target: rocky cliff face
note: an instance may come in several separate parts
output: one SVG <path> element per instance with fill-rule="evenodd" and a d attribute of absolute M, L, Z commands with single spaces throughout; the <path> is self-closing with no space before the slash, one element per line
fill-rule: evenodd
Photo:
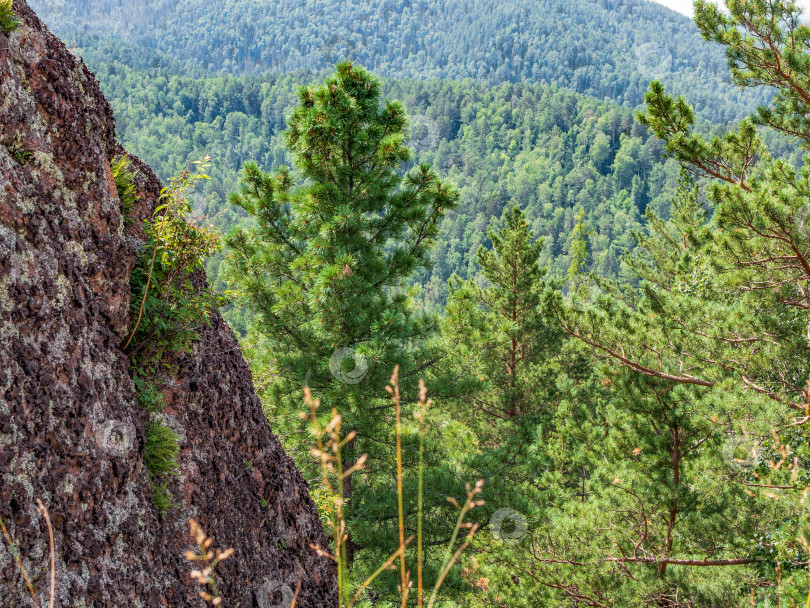
<path fill-rule="evenodd" d="M 141 246 L 138 221 L 150 215 L 161 187 L 147 166 L 139 165 L 139 202 L 132 227 L 126 227 L 108 161 L 120 152 L 116 144 L 113 117 L 93 75 L 42 25 L 23 0 L 14 1 L 23 24 L 8 35 L 0 34 L 0 513 L 40 594 L 40 603 L 47 606 L 48 534 L 34 501 L 42 498 L 54 522 L 56 553 L 56 607 L 203 606 L 183 553 L 193 547 L 188 535 L 188 517 L 196 517 L 220 547 L 233 547 L 235 554 L 218 569 L 224 607 L 287 606 L 282 595 L 261 597 L 261 589 L 302 584 L 297 606 L 321 608 L 337 604 L 333 566 L 311 548 L 327 544 L 303 479 L 269 428 L 234 335 L 216 314 L 191 353 L 178 356 L 179 373 L 163 380 L 167 424 L 181 436 L 180 475 L 169 483 L 178 505 L 161 519 L 154 506 L 143 460 L 143 414 L 137 403 L 122 344 L 131 321 L 129 277 Z M 17 566 L 7 545 L 0 539 L 0 607 L 33 606 Z"/>

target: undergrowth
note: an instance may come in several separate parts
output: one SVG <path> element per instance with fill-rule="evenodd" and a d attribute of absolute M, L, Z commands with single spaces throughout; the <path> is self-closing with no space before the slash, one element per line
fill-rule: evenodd
<path fill-rule="evenodd" d="M 152 485 L 154 503 L 160 514 L 164 515 L 172 507 L 176 505 L 165 481 L 168 476 L 176 476 L 178 467 L 179 438 L 175 432 L 159 420 L 153 419 L 145 426 L 145 435 L 144 460 Z"/>
<path fill-rule="evenodd" d="M 33 152 L 27 149 L 26 148 L 22 140 L 21 133 L 17 132 L 13 141 L 2 142 L 2 144 L 7 150 L 10 155 L 21 165 L 26 165 L 33 157 Z M 0 22 L 2 19 L 2 15 L 0 17 Z M 0 16 L 2 12 L 0 11 Z"/>
<path fill-rule="evenodd" d="M 219 304 L 220 300 L 208 285 L 195 285 L 194 274 L 201 269 L 205 259 L 220 249 L 220 235 L 213 227 L 200 226 L 189 217 L 192 211 L 187 195 L 199 180 L 209 178 L 205 173 L 207 159 L 197 164 L 197 172 L 183 171 L 161 192 L 160 203 L 151 219 L 145 222 L 144 229 L 147 239 L 142 255 L 131 276 L 132 310 L 135 322 L 125 346 L 135 368 L 149 375 L 156 373 L 160 368 L 171 369 L 166 354 L 177 352 L 191 352 L 192 343 L 199 339 L 198 329 L 207 322 L 210 314 Z"/>
<path fill-rule="evenodd" d="M 4 34 L 8 34 L 15 30 L 20 25 L 21 21 L 18 19 L 13 7 L 13 0 L 0 0 L 0 29 Z"/>
<path fill-rule="evenodd" d="M 152 482 L 152 489 L 153 501 L 156 508 L 161 515 L 165 515 L 171 508 L 179 506 L 175 501 L 167 486 L 167 482 L 157 483 Z"/>
<path fill-rule="evenodd" d="M 146 415 L 144 460 L 152 486 L 154 503 L 160 513 L 164 514 L 175 505 L 167 480 L 178 471 L 179 437 L 156 416 L 167 407 L 159 387 L 162 374 L 174 371 L 170 355 L 177 352 L 190 352 L 193 342 L 199 338 L 199 328 L 207 322 L 211 312 L 219 305 L 219 299 L 207 285 L 195 284 L 194 275 L 201 269 L 204 259 L 219 249 L 219 234 L 211 227 L 202 227 L 190 220 L 191 206 L 188 201 L 188 193 L 200 179 L 206 179 L 207 158 L 196 164 L 196 172 L 185 171 L 176 177 L 161 193 L 158 206 L 152 218 L 144 222 L 145 246 L 131 276 L 132 311 L 134 321 L 124 348 L 130 357 L 130 369 L 136 389 L 137 400 Z M 131 212 L 137 197 L 134 181 L 136 175 L 127 156 L 113 159 L 111 166 L 125 217 Z"/>
<path fill-rule="evenodd" d="M 137 375 L 133 378 L 136 390 L 137 399 L 140 406 L 145 410 L 152 413 L 157 413 L 162 411 L 167 407 L 162 394 L 154 383 Z"/>
<path fill-rule="evenodd" d="M 131 161 L 128 156 L 125 154 L 113 159 L 110 164 L 112 173 L 117 191 L 122 205 L 122 209 L 125 225 L 131 225 L 133 220 L 131 216 L 138 198 L 135 182 L 137 175 L 137 171 L 133 169 Z"/>
<path fill-rule="evenodd" d="M 155 419 L 149 422 L 145 429 L 144 463 L 150 475 L 158 477 L 171 474 L 176 474 L 178 464 L 177 459 L 179 452 L 178 435 L 160 420 Z"/>

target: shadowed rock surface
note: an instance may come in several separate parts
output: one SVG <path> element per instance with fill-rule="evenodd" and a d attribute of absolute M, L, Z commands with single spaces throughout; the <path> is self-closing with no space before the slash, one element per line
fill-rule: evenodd
<path fill-rule="evenodd" d="M 180 474 L 168 484 L 178 504 L 163 520 L 157 515 L 143 461 L 144 414 L 137 404 L 127 356 L 120 350 L 130 324 L 130 275 L 141 245 L 140 221 L 152 214 L 161 187 L 149 168 L 138 162 L 140 198 L 131 227 L 126 227 L 108 161 L 121 151 L 116 142 L 112 113 L 93 75 L 39 21 L 23 1 L 14 1 L 23 25 L 8 35 L 0 34 L 0 511 L 45 606 L 48 570 L 47 530 L 34 502 L 40 497 L 51 512 L 56 536 L 56 607 L 203 606 L 183 553 L 193 547 L 188 535 L 188 517 L 196 517 L 221 548 L 232 547 L 236 554 L 217 569 L 224 607 L 280 606 L 281 596 L 261 602 L 256 592 L 269 580 L 302 589 L 296 606 L 321 608 L 337 604 L 334 567 L 310 547 L 327 544 L 305 482 L 269 428 L 235 337 L 222 319 L 215 315 L 190 354 L 177 355 L 178 373 L 161 381 L 167 406 L 163 419 L 181 436 Z M 0 607 L 33 606 L 8 546 L 0 540 Z"/>

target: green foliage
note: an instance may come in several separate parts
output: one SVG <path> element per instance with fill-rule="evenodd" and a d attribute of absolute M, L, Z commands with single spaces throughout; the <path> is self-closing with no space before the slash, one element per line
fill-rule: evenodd
<path fill-rule="evenodd" d="M 171 368 L 168 358 L 174 352 L 190 350 L 193 341 L 198 339 L 198 332 L 220 300 L 207 285 L 201 285 L 199 272 L 206 257 L 218 250 L 219 234 L 211 228 L 201 227 L 188 217 L 191 212 L 188 194 L 198 180 L 205 179 L 206 160 L 197 164 L 197 172 L 183 171 L 162 192 L 152 219 L 144 222 L 144 232 L 147 238 L 144 251 L 131 276 L 133 328 L 125 345 L 130 356 L 130 366 L 139 405 L 148 412 L 149 420 L 145 427 L 144 461 L 151 480 L 155 506 L 163 515 L 175 504 L 164 477 L 176 473 L 179 450 L 179 437 L 155 416 L 167 406 L 156 382 L 161 368 Z M 135 174 L 127 157 L 123 156 L 114 160 L 111 165 L 125 214 L 134 204 L 136 193 L 134 184 Z"/>
<path fill-rule="evenodd" d="M 153 419 L 146 425 L 145 430 L 144 462 L 148 471 L 153 478 L 158 478 L 170 474 L 176 475 L 178 465 L 177 458 L 179 451 L 179 438 L 175 432 L 159 420 Z"/>
<path fill-rule="evenodd" d="M 532 367 L 559 346 L 559 331 L 547 326 L 538 309 L 542 292 L 545 286 L 545 269 L 540 267 L 539 260 L 543 245 L 542 239 L 535 241 L 524 215 L 519 208 L 505 210 L 499 222 L 493 221 L 486 231 L 493 248 L 479 247 L 477 258 L 482 286 L 475 281 L 461 281 L 456 277 L 450 280 L 450 296 L 445 314 L 443 327 L 444 341 L 459 345 L 452 357 L 464 373 L 483 380 L 483 386 L 473 386 L 473 397 L 485 425 L 494 417 L 506 420 L 522 420 L 535 412 L 534 408 L 541 404 L 548 388 L 542 386 L 548 381 Z"/>
<path fill-rule="evenodd" d="M 158 413 L 164 410 L 166 405 L 162 394 L 156 385 L 150 381 L 136 374 L 133 379 L 136 389 L 136 394 L 139 405 L 144 409 L 152 413 Z"/>
<path fill-rule="evenodd" d="M 155 211 L 152 219 L 145 222 L 144 230 L 147 240 L 140 262 L 133 271 L 131 278 L 133 328 L 127 344 L 134 368 L 145 372 L 167 364 L 168 353 L 189 350 L 193 341 L 198 339 L 198 328 L 206 322 L 210 313 L 220 301 L 209 286 L 195 281 L 195 273 L 200 271 L 205 258 L 219 249 L 219 235 L 214 229 L 200 225 L 190 218 L 191 206 L 186 197 L 196 181 L 207 178 L 204 172 L 206 165 L 199 162 L 197 172 L 183 171 L 161 193 L 161 203 Z"/>
<path fill-rule="evenodd" d="M 137 188 L 135 182 L 137 175 L 137 171 L 132 168 L 132 163 L 128 156 L 125 154 L 121 156 L 113 159 L 110 164 L 112 173 L 121 204 L 125 225 L 130 225 L 132 222 L 131 215 L 134 209 L 134 205 L 138 199 Z"/>
<path fill-rule="evenodd" d="M 598 428 L 606 415 L 604 390 L 587 354 L 573 342 L 564 340 L 557 325 L 539 306 L 545 290 L 557 293 L 561 282 L 547 279 L 539 261 L 543 242 L 535 241 L 523 214 L 517 209 L 506 211 L 500 220 L 493 220 L 487 232 L 493 248 L 478 250 L 480 273 L 475 281 L 451 281 L 451 291 L 442 325 L 444 344 L 451 345 L 448 358 L 456 378 L 476 378 L 466 384 L 468 391 L 447 405 L 454 419 L 467 430 L 466 448 L 458 448 L 461 470 L 473 470 L 487 481 L 482 494 L 486 501 L 486 518 L 478 521 L 486 528 L 487 520 L 504 508 L 520 519 L 507 519 L 496 533 L 485 532 L 472 545 L 474 560 L 454 586 L 454 597 L 474 597 L 476 592 L 511 606 L 562 605 L 565 600 L 531 585 L 523 575 L 537 572 L 530 556 L 542 547 L 523 537 L 520 526 L 544 536 L 550 533 L 544 528 L 555 508 L 578 503 L 590 484 L 600 460 L 596 455 L 604 448 L 603 429 Z M 559 521 L 548 530 L 559 530 Z"/>
<path fill-rule="evenodd" d="M 429 266 L 416 274 L 430 309 L 438 312 L 447 297 L 447 280 L 455 273 L 466 279 L 475 276 L 475 251 L 486 242 L 485 228 L 490 218 L 516 203 L 523 209 L 534 233 L 545 238 L 542 262 L 553 276 L 564 277 L 569 265 L 568 237 L 578 208 L 582 208 L 593 233 L 590 244 L 594 271 L 608 277 L 627 277 L 621 264 L 622 252 L 634 246 L 631 232 L 642 228 L 647 207 L 666 217 L 677 182 L 677 163 L 663 159 L 663 144 L 633 122 L 630 110 L 543 85 L 513 84 L 491 87 L 472 81 L 382 81 L 383 96 L 404 101 L 417 131 L 431 127 L 419 140 L 411 164 L 428 162 L 459 187 L 460 200 L 455 212 L 442 219 Z M 295 92 L 303 78 L 288 76 L 194 78 L 166 75 L 166 68 L 134 71 L 121 62 L 131 57 L 102 54 L 93 60 L 93 49 L 80 49 L 96 73 L 115 109 L 121 140 L 166 179 L 191 160 L 209 152 L 218 159 L 213 178 L 199 185 L 196 207 L 224 232 L 236 226 L 245 216 L 236 208 L 225 206 L 226 193 L 238 188 L 238 171 L 251 159 L 267 171 L 292 162 L 281 133 L 296 102 Z M 206 264 L 208 275 L 220 291 L 227 289 L 221 268 L 222 254 L 213 256 Z M 228 320 L 243 334 L 247 323 L 240 313 L 229 312 Z"/>
<path fill-rule="evenodd" d="M 19 26 L 21 22 L 17 17 L 13 5 L 13 0 L 0 0 L 0 30 L 4 34 L 8 34 L 15 30 Z"/>
<path fill-rule="evenodd" d="M 306 436 L 298 415 L 301 388 L 306 384 L 316 389 L 326 407 L 342 407 L 344 426 L 357 432 L 358 440 L 343 453 L 347 462 L 353 462 L 353 448 L 390 463 L 392 429 L 387 422 L 392 408 L 382 397 L 392 369 L 399 364 L 403 386 L 416 393 L 417 370 L 426 370 L 436 363 L 436 349 L 429 343 L 436 328 L 435 317 L 417 314 L 408 284 L 417 270 L 425 268 L 443 216 L 455 207 L 458 193 L 424 163 L 404 171 L 411 154 L 407 147 L 408 117 L 399 102 L 382 103 L 380 82 L 362 68 L 344 62 L 323 84 L 302 88 L 285 137 L 298 173 L 281 168 L 273 175 L 262 172 L 255 163 L 245 166 L 242 188 L 230 198 L 256 222 L 228 234 L 228 276 L 254 321 L 247 346 L 261 379 L 268 379 L 263 394 L 273 408 L 273 422 L 287 437 Z M 391 480 L 383 471 L 344 487 L 350 518 L 357 522 L 349 546 L 349 563 L 354 546 L 369 546 L 373 553 L 355 571 L 357 577 L 374 572 L 377 555 L 397 546 L 393 498 L 379 490 Z M 310 447 L 300 443 L 292 448 L 302 465 L 311 469 Z M 447 510 L 435 486 L 438 510 Z"/>
<path fill-rule="evenodd" d="M 555 537 L 540 557 L 565 565 L 547 571 L 535 560 L 532 576 L 557 580 L 591 598 L 602 598 L 616 572 L 592 563 L 593 546 L 601 546 L 602 559 L 620 560 L 634 578 L 617 588 L 627 596 L 659 601 L 677 594 L 700 606 L 767 605 L 769 594 L 782 605 L 804 605 L 807 599 L 807 486 L 806 383 L 810 370 L 807 359 L 807 287 L 810 277 L 806 203 L 810 173 L 771 153 L 765 142 L 766 126 L 804 143 L 810 140 L 807 56 L 802 45 L 810 34 L 793 2 L 729 2 L 727 15 L 705 1 L 696 3 L 696 22 L 705 37 L 725 45 L 735 81 L 744 86 L 768 84 L 778 89 L 772 105 L 720 136 L 706 137 L 695 131 L 695 113 L 683 97 L 672 98 L 658 81 L 651 84 L 641 121 L 665 142 L 667 151 L 685 167 L 671 222 L 647 210 L 649 232 L 637 234 L 639 248 L 626 264 L 640 280 L 638 289 L 596 278 L 589 296 L 566 301 L 559 292 L 546 295 L 546 307 L 567 333 L 615 363 L 608 376 L 624 409 L 613 414 L 605 452 L 619 470 L 603 473 L 602 485 L 591 488 L 592 498 L 577 511 L 577 534 L 594 540 L 579 548 Z M 626 513 L 625 528 L 637 530 L 621 540 L 609 532 L 605 512 Z M 626 543 L 617 555 L 608 548 Z"/>
<path fill-rule="evenodd" d="M 586 273 L 588 265 L 589 256 L 588 235 L 589 231 L 586 224 L 584 210 L 581 209 L 577 214 L 575 223 L 571 233 L 569 249 L 571 261 L 567 274 L 568 278 L 572 279 Z"/>
<path fill-rule="evenodd" d="M 336 395 L 352 395 L 351 400 L 373 390 L 381 391 L 394 364 L 411 365 L 404 347 L 426 330 L 430 320 L 415 317 L 405 286 L 415 271 L 428 265 L 430 248 L 444 213 L 455 206 L 458 195 L 424 164 L 403 175 L 398 171 L 411 155 L 404 143 L 408 120 L 400 103 L 389 102 L 380 110 L 380 83 L 361 68 L 341 63 L 336 74 L 319 87 L 301 88 L 299 107 L 294 111 L 286 138 L 304 185 L 296 187 L 293 175 L 284 167 L 273 175 L 264 174 L 254 163 L 246 165 L 241 189 L 230 200 L 255 219 L 255 226 L 234 231 L 227 237 L 229 277 L 243 297 L 245 306 L 256 315 L 255 329 L 274 354 L 273 368 L 287 370 L 276 378 L 280 397 L 294 398 L 306 378 L 314 385 L 335 385 Z M 335 383 L 328 361 L 338 347 L 357 347 L 360 355 L 374 362 L 362 385 Z"/>
<path fill-rule="evenodd" d="M 486 507 L 475 515 L 485 531 L 473 541 L 463 567 L 450 569 L 441 600 L 448 606 L 655 606 L 699 608 L 806 604 L 808 548 L 807 342 L 810 244 L 807 226 L 810 173 L 799 151 L 810 143 L 810 60 L 805 52 L 810 33 L 791 2 L 729 1 L 727 13 L 699 0 L 695 9 L 700 35 L 726 48 L 734 83 L 717 76 L 717 50 L 696 51 L 697 38 L 654 3 L 606 0 L 547 4 L 554 10 L 518 10 L 516 3 L 462 5 L 449 0 L 427 8 L 440 16 L 415 23 L 424 8 L 408 3 L 376 9 L 336 3 L 311 20 L 298 20 L 282 46 L 243 44 L 312 9 L 312 2 L 279 10 L 239 0 L 237 15 L 252 25 L 236 31 L 202 6 L 207 36 L 185 36 L 190 21 L 164 20 L 153 35 L 157 48 L 189 51 L 218 66 L 322 68 L 324 57 L 371 54 L 383 74 L 422 76 L 422 80 L 379 80 L 346 62 L 321 85 L 298 89 L 311 75 L 216 76 L 143 47 L 83 37 L 78 42 L 112 100 L 123 139 L 166 177 L 207 149 L 222 160 L 216 178 L 201 186 L 195 205 L 231 229 L 227 264 L 219 254 L 206 263 L 220 286 L 227 267 L 236 303 L 230 317 L 237 321 L 269 417 L 308 478 L 315 477 L 309 437 L 298 418 L 299 393 L 305 384 L 344 415 L 339 424 L 359 434 L 331 463 L 338 471 L 364 452 L 373 464 L 344 485 L 333 470 L 311 490 L 323 517 L 340 503 L 349 525 L 346 578 L 356 589 L 399 544 L 394 445 L 402 441 L 402 511 L 424 536 L 425 576 L 435 580 L 443 543 L 454 534 L 455 515 L 444 498 L 463 493 L 462 479 L 485 478 Z M 150 242 L 133 280 L 133 312 L 144 306 L 131 351 L 151 382 L 165 353 L 188 346 L 211 301 L 185 279 L 205 254 L 186 264 L 169 252 L 183 226 L 155 218 L 148 228 Z M 436 396 L 429 427 L 408 402 L 397 435 L 394 409 L 378 395 L 395 363 L 400 365 L 405 395 L 425 376 Z M 669 49 L 670 65 L 650 87 L 638 125 L 627 107 L 639 101 L 649 46 Z M 369 604 L 398 603 L 399 573 L 382 572 L 368 591 Z M 508 538 L 521 527 L 497 529 L 490 518 L 504 507 L 522 515 L 528 533 Z M 353 33 L 324 46 L 324 32 L 342 32 L 359 21 L 378 35 L 354 46 Z M 732 129 L 702 123 L 746 116 L 754 99 L 774 101 Z M 144 408 L 161 409 L 158 387 L 142 383 L 137 394 Z M 594 99 L 520 78 L 559 84 L 598 96 Z M 330 357 L 345 346 L 355 352 L 330 370 Z M 191 249 L 212 252 L 208 238 L 191 235 Z M 241 189 L 222 209 L 244 164 Z M 689 91 L 698 110 L 668 92 Z M 438 168 L 458 189 L 448 188 L 425 163 Z M 443 309 L 443 318 L 417 313 Z M 360 370 L 360 383 L 342 383 Z"/>
<path fill-rule="evenodd" d="M 13 141 L 9 142 L 3 142 L 3 144 L 6 148 L 11 156 L 21 165 L 25 165 L 30 161 L 33 156 L 33 153 L 25 148 L 19 133 L 18 133 Z"/>
<path fill-rule="evenodd" d="M 153 501 L 157 509 L 161 516 L 165 515 L 173 508 L 179 506 L 176 502 L 175 504 L 173 497 L 167 488 L 166 483 L 161 483 L 159 484 L 153 484 L 152 488 L 153 492 Z"/>
<path fill-rule="evenodd" d="M 19 164 L 24 165 L 28 163 L 31 159 L 33 157 L 33 153 L 30 151 L 22 149 L 16 149 L 12 152 L 12 156 Z"/>

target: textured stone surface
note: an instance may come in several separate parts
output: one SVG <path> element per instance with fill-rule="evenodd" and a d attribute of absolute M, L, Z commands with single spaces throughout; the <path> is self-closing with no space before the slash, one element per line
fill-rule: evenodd
<path fill-rule="evenodd" d="M 93 76 L 38 20 L 22 0 L 14 3 L 25 24 L 7 36 L 0 33 L 0 514 L 20 549 L 44 606 L 47 572 L 47 531 L 34 503 L 38 497 L 48 506 L 55 527 L 57 558 L 57 607 L 202 606 L 182 553 L 192 547 L 188 538 L 188 517 L 196 517 L 221 547 L 233 547 L 236 553 L 219 570 L 224 607 L 271 606 L 274 601 L 259 602 L 254 592 L 269 580 L 295 587 L 301 576 L 302 588 L 297 607 L 322 607 L 336 605 L 335 572 L 326 558 L 318 557 L 311 547 L 327 543 L 303 480 L 269 428 L 233 334 L 221 318 L 215 315 L 191 354 L 178 356 L 179 372 L 161 383 L 168 406 L 163 419 L 181 436 L 180 475 L 168 484 L 179 505 L 162 519 L 156 514 L 142 458 L 144 415 L 137 404 L 122 343 L 129 325 L 129 278 L 140 245 L 139 222 L 126 229 L 108 163 L 117 152 L 112 113 Z M 7 545 L 0 541 L 0 607 L 33 606 Z M 161 186 L 148 168 L 140 164 L 138 218 L 149 216 Z"/>

